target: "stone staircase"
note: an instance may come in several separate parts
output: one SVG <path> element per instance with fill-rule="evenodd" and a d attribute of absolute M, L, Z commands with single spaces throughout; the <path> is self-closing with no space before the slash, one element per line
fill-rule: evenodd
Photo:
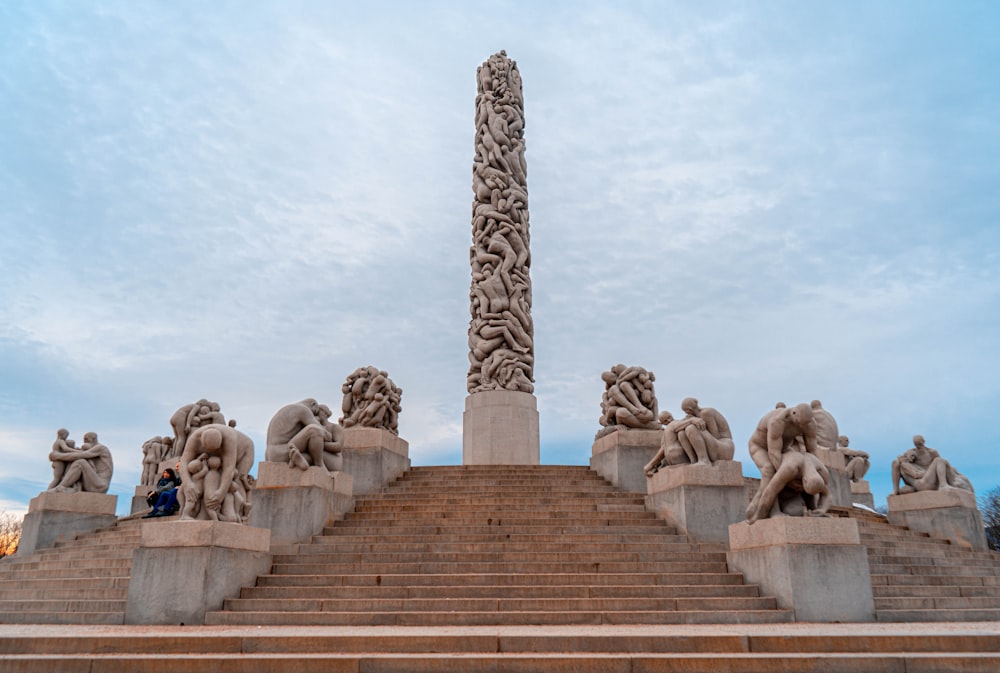
<path fill-rule="evenodd" d="M 1000 621 L 1000 554 L 993 552 L 975 552 L 900 526 L 890 525 L 884 517 L 853 508 L 848 515 L 858 521 L 861 540 L 867 547 L 877 618 L 881 622 L 955 621 Z M 848 516 L 847 510 L 837 510 L 837 515 Z"/>
<path fill-rule="evenodd" d="M 205 619 L 209 625 L 439 625 L 772 623 L 790 621 L 792 615 L 727 568 L 724 547 L 713 543 L 697 543 L 678 533 L 643 509 L 643 496 L 618 492 L 604 479 L 583 466 L 450 466 L 414 468 L 382 493 L 359 499 L 355 511 L 306 545 L 274 557 L 272 571 Z"/>
<path fill-rule="evenodd" d="M 55 547 L 41 550 L 26 556 L 13 555 L 0 561 L 0 623 L 65 624 L 123 624 L 133 551 L 139 543 L 140 534 L 137 520 L 120 520 L 115 526 L 79 536 L 73 540 L 57 543 Z"/>

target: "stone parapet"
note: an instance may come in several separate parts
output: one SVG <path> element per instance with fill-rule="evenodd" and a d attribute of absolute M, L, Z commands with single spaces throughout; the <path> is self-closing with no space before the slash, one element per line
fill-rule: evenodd
<path fill-rule="evenodd" d="M 660 448 L 663 431 L 619 428 L 594 440 L 590 467 L 617 487 L 625 491 L 640 493 L 647 493 L 646 477 L 644 468 Z"/>
<path fill-rule="evenodd" d="M 359 426 L 353 426 L 344 429 L 344 449 L 350 450 L 357 449 L 378 448 L 390 451 L 404 457 L 409 457 L 407 441 L 384 429 Z"/>

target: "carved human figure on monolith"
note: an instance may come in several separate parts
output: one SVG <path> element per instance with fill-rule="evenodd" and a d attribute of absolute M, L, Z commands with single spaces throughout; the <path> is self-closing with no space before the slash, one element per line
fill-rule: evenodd
<path fill-rule="evenodd" d="M 516 64 L 502 51 L 488 58 L 477 71 L 476 128 L 473 180 L 474 198 L 472 212 L 473 243 L 470 249 L 472 280 L 470 288 L 469 367 L 466 386 L 470 393 L 491 390 L 533 392 L 533 326 L 531 318 L 531 295 L 528 205 L 523 133 L 524 119 L 521 80 Z"/>
<path fill-rule="evenodd" d="M 67 465 L 73 458 L 79 450 L 75 445 L 75 441 L 69 438 L 69 433 L 67 429 L 58 429 L 56 439 L 53 443 L 49 458 L 52 463 L 53 474 L 53 478 L 47 489 L 54 489 L 62 480 Z"/>
<path fill-rule="evenodd" d="M 616 430 L 626 428 L 660 430 L 658 407 L 653 384 L 655 380 L 654 374 L 641 367 L 627 367 L 622 364 L 617 364 L 601 375 L 606 387 L 602 397 L 600 423 L 602 428 L 597 434 L 598 438 Z"/>
<path fill-rule="evenodd" d="M 402 389 L 397 387 L 388 376 L 386 371 L 371 366 L 360 367 L 350 374 L 342 387 L 343 397 L 342 409 L 343 415 L 339 422 L 345 429 L 355 426 L 380 428 L 398 435 L 398 417 L 401 410 Z"/>
<path fill-rule="evenodd" d="M 860 482 L 864 477 L 870 466 L 869 453 L 849 448 L 849 438 L 843 435 L 838 438 L 838 451 L 845 456 L 846 462 L 846 471 L 851 482 Z"/>
<path fill-rule="evenodd" d="M 758 501 L 766 490 L 769 482 L 781 466 L 784 455 L 791 452 L 800 452 L 800 443 L 805 452 L 815 454 L 817 449 L 817 430 L 810 405 L 804 403 L 789 407 L 780 407 L 769 412 L 762 417 L 748 442 L 750 456 L 761 472 L 761 483 L 747 510 L 748 518 L 753 514 L 758 518 L 765 518 L 771 514 L 758 511 Z"/>
<path fill-rule="evenodd" d="M 49 491 L 68 493 L 81 491 L 95 493 L 107 493 L 113 472 L 113 462 L 109 449 L 98 441 L 98 435 L 92 431 L 84 434 L 84 442 L 78 450 L 67 442 L 57 448 L 59 437 L 48 457 L 54 462 L 59 462 L 65 465 L 60 479 L 54 486 L 50 486 Z M 54 467 L 54 473 L 58 475 L 58 469 Z"/>
<path fill-rule="evenodd" d="M 180 464 L 182 483 L 181 487 L 185 503 L 181 519 L 203 519 L 243 523 L 247 517 L 245 503 L 249 503 L 252 484 L 249 472 L 254 460 L 254 442 L 243 433 L 227 425 L 218 424 L 197 427 L 186 439 L 184 451 L 180 458 Z"/>
<path fill-rule="evenodd" d="M 275 413 L 268 425 L 265 461 L 282 462 L 303 470 L 315 466 L 329 472 L 339 470 L 342 464 L 343 432 L 339 425 L 330 423 L 329 419 L 332 413 L 328 406 L 319 404 L 313 397 L 284 406 Z"/>
<path fill-rule="evenodd" d="M 164 438 L 160 436 L 155 436 L 143 442 L 142 449 L 143 452 L 141 484 L 145 486 L 155 486 L 158 480 L 160 462 L 166 459 L 168 456 L 170 444 L 164 444 Z"/>
<path fill-rule="evenodd" d="M 914 446 L 896 458 L 892 464 L 893 493 L 898 494 L 919 491 L 960 489 L 975 492 L 969 479 L 960 473 L 933 448 L 926 446 L 924 438 L 920 435 L 913 436 Z M 904 483 L 900 487 L 900 479 Z"/>

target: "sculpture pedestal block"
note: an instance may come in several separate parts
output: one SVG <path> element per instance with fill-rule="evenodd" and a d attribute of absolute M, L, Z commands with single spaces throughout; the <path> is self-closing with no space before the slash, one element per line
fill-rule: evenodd
<path fill-rule="evenodd" d="M 66 493 L 44 491 L 30 501 L 28 513 L 24 516 L 18 554 L 30 554 L 37 550 L 54 546 L 56 542 L 70 540 L 81 534 L 114 525 L 117 500 L 117 495 L 84 492 Z"/>
<path fill-rule="evenodd" d="M 860 504 L 871 509 L 875 509 L 874 499 L 870 489 L 870 483 L 866 480 L 850 483 L 852 503 Z"/>
<path fill-rule="evenodd" d="M 761 585 L 762 593 L 775 596 L 779 607 L 793 610 L 795 621 L 828 622 L 869 622 L 875 619 L 874 603 L 866 548 L 861 544 L 856 521 L 844 518 L 782 517 L 756 521 L 753 525 L 743 522 L 730 526 L 730 548 L 727 558 L 730 569 L 742 573 L 748 582 Z"/>
<path fill-rule="evenodd" d="M 141 526 L 142 542 L 133 554 L 124 624 L 155 624 L 190 625 L 203 624 L 206 612 L 220 609 L 225 599 L 237 596 L 242 586 L 252 586 L 257 576 L 267 572 L 271 565 L 270 544 L 270 531 L 235 523 L 209 521 L 144 521 Z"/>
<path fill-rule="evenodd" d="M 691 535 L 700 541 L 729 543 L 729 525 L 744 520 L 748 499 L 742 475 L 742 465 L 737 461 L 718 461 L 713 465 L 681 465 L 662 468 L 651 477 L 647 477 L 647 492 L 645 503 L 647 509 L 677 528 L 681 532 Z"/>
<path fill-rule="evenodd" d="M 353 477 L 345 472 L 333 472 L 328 475 L 321 467 L 313 467 L 303 470 L 277 462 L 259 462 L 257 483 L 252 496 L 252 506 L 248 520 L 249 526 L 271 530 L 270 540 L 272 545 L 293 544 L 309 540 L 353 508 Z"/>
<path fill-rule="evenodd" d="M 925 491 L 888 496 L 888 518 L 891 523 L 904 526 L 940 539 L 946 539 L 957 545 L 979 551 L 988 550 L 982 519 L 973 493 L 960 489 Z"/>
<path fill-rule="evenodd" d="M 150 510 L 151 509 L 147 502 L 147 494 L 151 491 L 155 490 L 154 486 L 139 485 L 135 487 L 134 494 L 131 501 L 130 515 Z"/>
<path fill-rule="evenodd" d="M 470 394 L 466 397 L 463 418 L 463 465 L 540 465 L 539 420 L 536 399 L 533 394 L 517 391 L 493 390 Z"/>
<path fill-rule="evenodd" d="M 615 486 L 625 491 L 641 493 L 647 493 L 646 475 L 643 470 L 659 449 L 662 439 L 662 430 L 618 429 L 594 440 L 590 467 Z"/>
<path fill-rule="evenodd" d="M 846 460 L 844 455 L 838 451 L 819 448 L 815 454 L 827 468 L 830 476 L 829 486 L 831 499 L 830 505 L 840 507 L 851 507 L 853 503 L 850 480 L 846 470 Z"/>
<path fill-rule="evenodd" d="M 384 485 L 395 480 L 410 468 L 410 460 L 408 454 L 408 442 L 384 429 L 354 426 L 344 430 L 344 448 L 341 454 L 343 459 L 342 471 L 353 477 L 353 494 L 357 495 L 380 492 Z"/>

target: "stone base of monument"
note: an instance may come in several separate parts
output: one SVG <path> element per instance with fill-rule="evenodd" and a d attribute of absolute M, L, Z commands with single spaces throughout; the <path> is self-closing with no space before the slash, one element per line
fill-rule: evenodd
<path fill-rule="evenodd" d="M 737 461 L 718 461 L 713 465 L 681 465 L 663 468 L 647 479 L 646 509 L 653 512 L 683 533 L 689 534 L 700 541 L 729 543 L 729 525 L 744 520 L 748 497 L 742 474 L 742 465 Z"/>
<path fill-rule="evenodd" d="M 988 550 L 982 519 L 973 493 L 960 489 L 949 489 L 918 492 L 887 496 L 889 523 L 908 527 L 912 530 L 924 533 L 936 538 L 949 540 L 954 544 L 978 551 Z"/>
<path fill-rule="evenodd" d="M 131 502 L 130 514 L 136 514 L 142 512 L 148 511 L 151 509 L 147 502 L 147 494 L 151 491 L 155 490 L 154 486 L 140 485 L 135 487 L 134 493 Z"/>
<path fill-rule="evenodd" d="M 871 509 L 875 508 L 874 499 L 870 489 L 870 483 L 866 480 L 850 483 L 852 503 L 859 504 Z"/>
<path fill-rule="evenodd" d="M 133 554 L 124 624 L 151 624 L 194 625 L 203 624 L 206 612 L 221 609 L 225 599 L 237 596 L 241 587 L 252 585 L 258 575 L 266 573 L 271 565 L 269 530 L 228 522 L 180 520 L 165 522 L 144 522 L 141 528 L 142 542 Z"/>
<path fill-rule="evenodd" d="M 71 540 L 78 535 L 113 525 L 116 520 L 117 495 L 84 492 L 64 493 L 44 491 L 30 501 L 28 512 L 25 516 L 22 525 L 22 532 L 18 549 L 18 554 L 30 554 L 37 550 L 54 546 L 56 542 Z"/>
<path fill-rule="evenodd" d="M 860 542 L 857 522 L 847 518 L 801 517 L 782 516 L 758 521 L 752 525 L 744 522 L 730 526 L 730 548 L 727 558 L 730 569 L 742 573 L 747 582 L 760 585 L 763 593 L 775 596 L 779 607 L 793 610 L 796 621 L 821 622 L 869 622 L 875 620 L 874 602 L 866 548 Z"/>
<path fill-rule="evenodd" d="M 540 465 L 539 420 L 536 398 L 533 394 L 519 391 L 493 390 L 471 394 L 466 397 L 463 418 L 463 465 Z"/>
<path fill-rule="evenodd" d="M 259 462 L 258 467 L 257 482 L 252 497 L 252 505 L 248 522 L 250 526 L 271 530 L 270 540 L 272 545 L 294 544 L 308 540 L 339 519 L 354 507 L 352 475 L 342 472 L 327 473 L 319 467 L 313 467 L 303 470 L 277 462 Z"/>
<path fill-rule="evenodd" d="M 378 492 L 387 484 L 395 480 L 410 468 L 410 460 L 408 452 L 408 442 L 384 429 L 354 426 L 344 429 L 344 449 L 341 454 L 343 459 L 342 471 L 353 477 L 353 494 L 358 495 Z"/>
<path fill-rule="evenodd" d="M 647 478 L 643 469 L 652 459 L 660 447 L 663 433 L 659 430 L 644 430 L 620 428 L 594 440 L 590 467 L 617 487 L 625 491 L 641 493 L 647 493 Z"/>
<path fill-rule="evenodd" d="M 853 502 L 851 494 L 850 480 L 846 470 L 846 460 L 843 454 L 838 451 L 818 448 L 815 454 L 827 468 L 830 476 L 829 486 L 832 506 L 843 507 L 851 507 Z"/>

